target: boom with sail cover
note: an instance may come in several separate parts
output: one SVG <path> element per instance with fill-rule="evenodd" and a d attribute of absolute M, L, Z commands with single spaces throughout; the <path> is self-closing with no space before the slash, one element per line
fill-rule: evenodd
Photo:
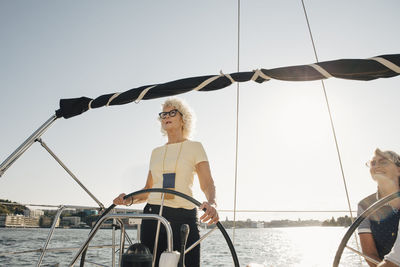
<path fill-rule="evenodd" d="M 92 108 L 97 108 L 112 105 L 120 105 L 143 100 L 152 99 L 180 94 L 193 90 L 200 91 L 210 91 L 222 89 L 230 85 L 235 82 L 244 82 L 252 80 L 258 83 L 262 83 L 271 79 L 287 81 L 311 81 L 325 79 L 332 77 L 344 79 L 368 81 L 379 78 L 388 78 L 396 76 L 400 74 L 400 54 L 392 54 L 390 55 L 383 55 L 366 59 L 342 59 L 322 62 L 306 65 L 290 66 L 271 69 L 259 69 L 252 71 L 227 74 L 213 75 L 185 78 L 161 84 L 148 85 L 135 88 L 119 93 L 113 93 L 102 95 L 94 99 L 86 97 L 73 98 L 60 100 L 60 108 L 56 112 L 56 117 L 70 118 L 81 114 Z"/>

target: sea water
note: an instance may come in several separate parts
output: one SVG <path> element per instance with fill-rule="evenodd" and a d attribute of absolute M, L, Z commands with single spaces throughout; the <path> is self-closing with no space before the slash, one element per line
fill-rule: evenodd
<path fill-rule="evenodd" d="M 332 266 L 337 248 L 347 229 L 342 227 L 290 227 L 286 228 L 263 228 L 235 229 L 235 238 L 232 229 L 227 230 L 228 234 L 234 239 L 235 247 L 241 266 L 245 266 L 250 263 L 256 263 L 271 267 L 308 266 L 319 266 L 323 267 Z M 34 252 L 10 255 L 4 255 L 4 253 L 11 252 L 33 250 L 43 247 L 50 229 L 39 228 L 31 229 L 7 228 L 0 228 L 0 266 L 35 266 L 41 253 Z M 230 251 L 221 233 L 217 229 L 201 243 L 201 258 L 202 266 L 234 266 Z M 56 229 L 50 242 L 48 248 L 79 247 L 88 235 L 89 229 Z M 41 266 L 68 266 L 76 251 L 59 251 L 55 252 L 46 252 Z M 88 250 L 86 260 L 111 266 L 111 248 L 93 249 Z M 345 248 L 341 262 L 341 266 L 369 266 L 356 254 Z M 100 229 L 89 246 L 100 245 L 111 245 L 112 231 L 108 229 Z M 127 230 L 128 233 L 133 242 L 136 237 L 136 230 Z M 357 249 L 356 240 L 352 238 L 348 245 Z M 205 233 L 209 230 L 202 230 L 201 234 Z M 85 266 L 94 266 L 86 262 Z"/>

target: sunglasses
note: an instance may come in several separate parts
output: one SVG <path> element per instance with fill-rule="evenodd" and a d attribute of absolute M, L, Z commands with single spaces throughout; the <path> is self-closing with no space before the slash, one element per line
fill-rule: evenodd
<path fill-rule="evenodd" d="M 160 111 L 159 116 L 161 119 L 164 119 L 168 116 L 167 115 L 170 117 L 175 117 L 178 112 L 182 117 L 183 115 L 178 109 L 174 109 L 168 112 L 161 112 Z"/>
<path fill-rule="evenodd" d="M 370 168 L 380 166 L 384 167 L 387 166 L 393 162 L 387 159 L 381 159 L 379 160 L 373 160 L 366 162 L 366 166 Z"/>

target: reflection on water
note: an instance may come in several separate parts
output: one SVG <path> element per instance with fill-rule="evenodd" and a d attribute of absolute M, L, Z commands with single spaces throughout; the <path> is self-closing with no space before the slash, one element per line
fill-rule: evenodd
<path fill-rule="evenodd" d="M 346 230 L 341 227 L 300 227 L 296 228 L 269 228 L 247 229 L 235 229 L 235 246 L 241 266 L 245 266 L 251 262 L 262 264 L 269 267 L 308 266 L 319 266 L 324 267 L 332 265 L 337 247 Z M 0 253 L 37 249 L 43 246 L 48 233 L 49 229 L 18 229 L 0 228 Z M 233 266 L 229 249 L 220 231 L 216 231 L 202 242 L 202 266 Z M 56 229 L 48 248 L 79 247 L 88 235 L 89 229 Z M 0 256 L 0 266 L 31 266 L 36 264 L 40 254 L 33 253 Z M 74 254 L 72 251 L 56 252 L 47 252 L 44 258 L 42 266 L 68 266 Z M 111 266 L 111 247 L 101 249 L 90 249 L 87 254 L 87 260 Z M 359 256 L 346 249 L 341 262 L 341 266 L 352 267 L 368 266 L 365 262 L 361 262 Z M 111 230 L 101 229 L 89 245 L 111 245 Z M 127 230 L 132 240 L 136 237 L 136 230 Z M 353 238 L 350 242 L 351 247 L 356 248 L 357 246 Z M 228 229 L 227 232 L 231 235 L 232 231 Z"/>

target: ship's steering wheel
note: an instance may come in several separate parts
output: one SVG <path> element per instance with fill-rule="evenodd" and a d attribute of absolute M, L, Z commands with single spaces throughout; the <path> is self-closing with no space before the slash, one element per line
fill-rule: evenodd
<path fill-rule="evenodd" d="M 145 189 L 134 192 L 129 194 L 124 197 L 124 199 L 126 199 L 133 196 L 138 195 L 145 193 L 149 193 L 153 192 L 164 193 L 173 194 L 183 198 L 191 202 L 197 206 L 198 207 L 200 207 L 201 203 L 195 199 L 187 195 L 180 192 L 168 189 L 158 188 L 153 188 L 151 189 Z M 224 237 L 226 242 L 229 247 L 234 263 L 234 266 L 236 267 L 240 266 L 239 263 L 235 249 L 232 243 L 230 238 L 222 224 L 218 221 L 216 225 L 218 227 Z"/>
<path fill-rule="evenodd" d="M 124 199 L 126 199 L 133 196 L 142 194 L 147 193 L 166 193 L 176 195 L 185 199 L 196 205 L 198 207 L 200 207 L 201 203 L 195 199 L 187 195 L 180 192 L 168 189 L 158 188 L 154 188 L 150 189 L 145 189 L 134 192 L 129 194 L 124 197 Z M 217 221 L 216 226 L 217 226 L 224 237 L 227 244 L 230 250 L 231 254 L 234 264 L 235 267 L 239 267 L 240 266 L 238 258 L 235 249 L 231 240 L 225 229 L 221 223 Z M 107 214 L 117 205 L 113 204 L 105 210 L 98 220 Z M 86 250 L 82 253 L 81 260 L 81 264 L 80 266 L 82 267 L 84 263 L 84 259 L 86 254 Z"/>
<path fill-rule="evenodd" d="M 376 202 L 364 211 L 352 224 L 347 231 L 342 240 L 337 250 L 334 261 L 333 266 L 334 267 L 338 267 L 343 251 L 346 246 L 348 241 L 354 232 L 361 223 L 362 221 L 392 200 L 396 198 L 400 197 L 400 191 L 395 193 L 394 193 Z"/>

